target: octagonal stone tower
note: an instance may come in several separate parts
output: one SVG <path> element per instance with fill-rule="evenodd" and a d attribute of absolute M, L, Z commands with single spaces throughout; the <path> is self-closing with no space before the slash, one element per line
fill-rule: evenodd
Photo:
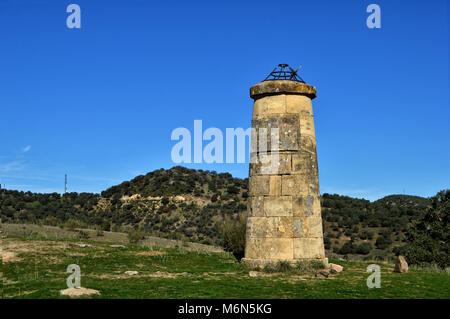
<path fill-rule="evenodd" d="M 254 100 L 252 127 L 252 142 L 259 146 L 261 138 L 261 129 L 272 130 L 277 129 L 278 141 L 274 142 L 271 138 L 274 134 L 270 132 L 265 133 L 268 147 L 262 150 L 252 147 L 249 174 L 249 198 L 245 255 L 243 262 L 252 267 L 262 267 L 282 260 L 294 263 L 300 260 L 319 260 L 327 264 L 324 250 L 315 135 L 312 105 L 312 101 L 316 96 L 316 88 L 307 84 L 287 64 L 280 64 L 264 81 L 250 88 L 250 95 Z M 263 169 L 274 162 L 276 167 L 274 171 Z"/>

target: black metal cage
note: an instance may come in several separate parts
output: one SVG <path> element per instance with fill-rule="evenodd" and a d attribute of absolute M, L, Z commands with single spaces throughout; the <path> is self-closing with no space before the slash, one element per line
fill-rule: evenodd
<path fill-rule="evenodd" d="M 295 71 L 287 64 L 279 64 L 265 79 L 264 81 L 273 80 L 288 80 L 300 82 L 305 83 L 302 78 L 298 76 L 297 72 L 300 68 L 300 67 L 296 70 Z"/>

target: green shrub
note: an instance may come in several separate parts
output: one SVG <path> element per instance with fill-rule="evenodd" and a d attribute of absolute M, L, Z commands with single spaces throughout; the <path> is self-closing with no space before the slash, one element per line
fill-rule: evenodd
<path fill-rule="evenodd" d="M 43 225 L 56 226 L 58 226 L 60 224 L 60 220 L 53 216 L 47 216 L 42 222 Z"/>
<path fill-rule="evenodd" d="M 278 272 L 292 272 L 294 268 L 292 266 L 290 262 L 286 261 L 279 261 L 276 266 L 277 273 Z"/>
<path fill-rule="evenodd" d="M 145 232 L 144 232 L 140 230 L 130 230 L 128 233 L 128 239 L 129 243 L 136 244 L 145 239 Z"/>
<path fill-rule="evenodd" d="M 81 228 L 82 225 L 81 224 L 78 220 L 72 219 L 68 219 L 62 226 L 62 228 L 64 228 L 68 230 L 73 231 L 77 228 Z"/>
<path fill-rule="evenodd" d="M 311 273 L 317 271 L 317 270 L 326 268 L 324 263 L 322 261 L 318 260 L 305 260 L 303 261 L 298 261 L 296 264 L 296 268 L 299 272 L 304 273 Z"/>
<path fill-rule="evenodd" d="M 90 238 L 88 233 L 82 230 L 79 230 L 78 233 L 78 238 L 83 239 L 88 239 Z"/>
<path fill-rule="evenodd" d="M 263 272 L 268 273 L 280 273 L 278 272 L 285 273 L 290 273 L 295 271 L 295 269 L 290 262 L 286 261 L 279 261 L 276 263 L 264 265 Z"/>
<path fill-rule="evenodd" d="M 244 213 L 238 220 L 227 219 L 223 223 L 220 228 L 220 242 L 224 249 L 233 253 L 237 259 L 241 259 L 244 255 L 245 247 L 246 225 L 246 217 Z"/>
<path fill-rule="evenodd" d="M 105 219 L 102 224 L 101 226 L 101 230 L 106 231 L 110 231 L 111 227 L 111 225 L 110 221 L 109 221 Z"/>
<path fill-rule="evenodd" d="M 315 270 L 323 269 L 326 268 L 324 263 L 322 261 L 318 260 L 313 260 L 309 261 L 310 264 L 312 269 Z"/>
<path fill-rule="evenodd" d="M 99 237 L 104 236 L 103 230 L 101 228 L 97 228 L 96 232 L 96 236 Z"/>
<path fill-rule="evenodd" d="M 356 254 L 366 255 L 369 254 L 372 249 L 372 245 L 369 243 L 362 243 L 362 244 L 355 246 L 355 250 L 354 250 Z"/>

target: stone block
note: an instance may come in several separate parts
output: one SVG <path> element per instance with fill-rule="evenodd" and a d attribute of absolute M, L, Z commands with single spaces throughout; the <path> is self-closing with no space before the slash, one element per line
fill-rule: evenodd
<path fill-rule="evenodd" d="M 292 211 L 294 217 L 302 217 L 321 216 L 320 198 L 316 195 L 307 195 L 303 196 L 292 197 Z"/>
<path fill-rule="evenodd" d="M 292 229 L 291 224 L 292 222 L 290 217 L 248 217 L 247 223 L 246 236 L 248 238 L 292 238 Z"/>
<path fill-rule="evenodd" d="M 323 238 L 294 238 L 293 243 L 294 259 L 321 259 L 325 258 L 323 243 Z"/>
<path fill-rule="evenodd" d="M 318 176 L 318 171 L 317 158 L 316 154 L 301 150 L 301 151 L 291 155 L 292 169 L 292 174 L 296 174 L 309 175 Z"/>
<path fill-rule="evenodd" d="M 308 190 L 306 186 L 307 186 L 302 175 L 283 175 L 281 176 L 282 186 L 282 195 L 287 196 L 293 196 L 306 195 L 308 194 Z"/>
<path fill-rule="evenodd" d="M 306 135 L 311 136 L 315 138 L 314 120 L 312 115 L 301 114 L 300 121 L 300 134 L 302 135 Z"/>
<path fill-rule="evenodd" d="M 268 217 L 288 217 L 293 216 L 293 212 L 292 197 L 290 196 L 278 196 L 274 197 L 270 196 L 268 197 L 264 197 L 264 202 L 263 207 L 264 215 Z"/>
<path fill-rule="evenodd" d="M 253 118 L 266 117 L 264 116 L 275 114 L 282 114 L 286 113 L 286 95 L 273 95 L 271 96 L 267 96 L 259 99 L 254 102 L 253 114 Z"/>
<path fill-rule="evenodd" d="M 250 192 L 250 196 L 252 196 L 269 195 L 270 189 L 270 176 L 268 175 L 262 175 L 258 176 L 250 176 L 249 181 Z"/>
<path fill-rule="evenodd" d="M 264 197 L 262 196 L 253 196 L 249 198 L 248 203 L 248 208 L 249 216 L 260 217 L 261 217 L 265 216 L 264 209 Z"/>
<path fill-rule="evenodd" d="M 317 154 L 316 149 L 316 143 L 315 138 L 314 136 L 306 135 L 301 135 L 300 138 L 300 149 L 302 152 L 305 151 L 315 155 Z"/>
<path fill-rule="evenodd" d="M 318 180 L 317 176 L 306 175 L 282 175 L 282 195 L 292 196 L 315 195 L 319 195 L 319 189 Z"/>
<path fill-rule="evenodd" d="M 281 194 L 281 176 L 275 175 L 270 175 L 270 179 L 269 180 L 270 182 L 269 195 L 276 196 L 280 196 Z"/>
<path fill-rule="evenodd" d="M 252 127 L 256 130 L 255 133 L 257 135 L 252 137 L 252 141 L 256 143 L 258 152 L 277 151 L 295 151 L 299 149 L 300 145 L 300 123 L 298 114 L 278 114 L 275 116 L 268 116 L 265 118 L 257 118 L 252 121 Z M 277 142 L 279 143 L 272 143 Z"/>
<path fill-rule="evenodd" d="M 322 220 L 320 216 L 313 216 L 311 217 L 294 217 L 292 220 L 292 233 L 294 238 L 320 238 L 322 241 L 323 235 L 323 231 Z"/>
<path fill-rule="evenodd" d="M 254 259 L 284 259 L 288 260 L 293 258 L 293 242 L 292 238 L 251 238 L 247 237 L 246 241 L 245 256 L 247 260 L 247 258 Z"/>
<path fill-rule="evenodd" d="M 286 95 L 286 112 L 289 113 L 301 113 L 308 114 L 312 115 L 313 112 L 312 107 L 312 102 L 310 98 L 306 96 L 300 95 Z"/>
<path fill-rule="evenodd" d="M 254 159 L 254 163 L 250 162 L 250 176 L 256 175 L 273 174 L 291 174 L 291 154 L 275 152 L 270 153 L 262 154 L 257 154 L 251 157 Z"/>

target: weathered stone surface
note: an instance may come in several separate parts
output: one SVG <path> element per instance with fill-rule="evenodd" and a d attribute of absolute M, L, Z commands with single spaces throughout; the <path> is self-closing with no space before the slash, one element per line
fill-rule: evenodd
<path fill-rule="evenodd" d="M 249 179 L 249 191 L 251 196 L 269 195 L 270 187 L 270 176 L 266 175 L 262 175 L 260 176 L 251 176 Z"/>
<path fill-rule="evenodd" d="M 292 205 L 292 196 L 278 196 L 274 197 L 270 196 L 271 197 L 265 197 L 263 201 L 263 208 L 264 216 L 271 217 L 288 217 L 293 216 Z"/>
<path fill-rule="evenodd" d="M 248 217 L 247 224 L 247 232 L 246 230 L 247 237 L 254 238 L 323 238 L 322 221 L 319 216 L 305 217 L 301 218 L 295 217 L 284 217 Z"/>
<path fill-rule="evenodd" d="M 321 259 L 325 258 L 324 248 L 323 243 L 323 238 L 294 238 L 293 242 L 294 256 L 292 256 L 296 259 Z"/>
<path fill-rule="evenodd" d="M 257 277 L 259 277 L 262 275 L 257 271 L 250 271 L 249 274 L 250 277 L 255 277 L 253 278 Z"/>
<path fill-rule="evenodd" d="M 299 152 L 291 156 L 292 168 L 291 174 L 297 174 L 314 177 L 316 179 L 314 182 L 318 183 L 318 177 L 317 158 L 314 153 L 304 152 Z"/>
<path fill-rule="evenodd" d="M 247 227 L 246 234 L 247 238 L 281 238 L 285 237 L 290 238 L 292 237 L 292 218 L 288 217 L 248 217 L 247 222 Z"/>
<path fill-rule="evenodd" d="M 407 273 L 408 271 L 408 264 L 406 260 L 403 256 L 398 256 L 397 259 L 394 269 L 394 272 L 401 273 Z"/>
<path fill-rule="evenodd" d="M 257 152 L 280 151 L 295 151 L 299 150 L 300 144 L 300 122 L 298 114 L 278 114 L 274 115 L 269 115 L 263 118 L 257 118 L 252 121 L 252 129 L 254 127 L 256 136 L 252 137 L 252 139 L 257 147 Z M 278 144 L 271 143 L 274 141 L 272 136 L 276 137 L 278 133 Z"/>
<path fill-rule="evenodd" d="M 318 238 L 322 239 L 323 235 L 323 231 L 322 220 L 319 216 L 311 216 L 309 217 L 305 217 L 301 218 L 295 217 L 292 220 L 292 227 L 293 231 L 292 233 L 294 238 Z"/>
<path fill-rule="evenodd" d="M 335 272 L 337 273 L 342 272 L 344 267 L 343 266 L 331 263 L 329 264 L 330 270 L 336 271 Z"/>
<path fill-rule="evenodd" d="M 269 184 L 269 195 L 276 196 L 280 196 L 281 194 L 281 176 L 275 175 L 270 175 Z"/>
<path fill-rule="evenodd" d="M 247 223 L 245 257 L 241 260 L 251 267 L 262 267 L 282 260 L 294 263 L 299 260 L 319 260 L 327 264 L 323 243 L 323 233 L 320 206 L 320 199 L 314 122 L 311 99 L 315 97 L 315 88 L 304 83 L 292 81 L 277 80 L 275 81 L 265 81 L 251 88 L 251 96 L 255 99 L 252 126 L 252 148 L 250 152 L 249 184 L 250 190 L 248 222 Z M 272 139 L 278 133 L 278 142 Z"/>
<path fill-rule="evenodd" d="M 300 196 L 292 197 L 292 206 L 293 216 L 298 217 L 320 216 L 321 212 L 320 207 L 320 197 L 317 195 L 306 195 L 304 196 Z"/>
<path fill-rule="evenodd" d="M 248 203 L 248 207 L 249 207 L 248 211 L 248 215 L 250 216 L 257 217 L 261 217 L 265 216 L 264 209 L 264 197 L 262 196 L 253 196 L 249 198 Z"/>
<path fill-rule="evenodd" d="M 303 182 L 303 177 L 299 175 L 284 175 L 286 176 L 282 176 L 282 195 L 287 196 L 293 196 L 306 195 L 308 194 L 307 190 L 307 186 Z"/>
<path fill-rule="evenodd" d="M 251 196 L 248 201 L 249 211 L 249 217 L 288 217 L 293 216 L 292 205 L 292 198 L 289 196 Z"/>
<path fill-rule="evenodd" d="M 307 135 L 315 137 L 314 122 L 314 120 L 312 115 L 305 114 L 301 114 L 300 117 L 300 134 L 303 136 Z"/>
<path fill-rule="evenodd" d="M 302 175 L 282 175 L 282 181 L 281 179 L 282 185 L 282 195 L 294 196 L 319 195 L 319 188 L 318 181 L 316 176 L 306 175 Z"/>
<path fill-rule="evenodd" d="M 305 83 L 287 80 L 278 80 L 274 81 L 264 81 L 259 83 L 255 85 L 250 88 L 250 96 L 256 100 L 260 98 L 264 97 L 268 95 L 280 95 L 284 93 L 287 93 L 306 96 L 311 99 L 316 98 L 316 89 L 312 86 Z"/>
<path fill-rule="evenodd" d="M 246 258 L 255 259 L 265 259 L 288 260 L 293 260 L 293 242 L 291 238 L 251 238 L 247 237 L 246 241 L 245 256 Z"/>
<path fill-rule="evenodd" d="M 253 118 L 257 118 L 259 117 L 266 116 L 269 114 L 282 114 L 286 113 L 286 95 L 274 95 L 268 96 L 262 98 L 255 101 L 254 105 L 253 114 Z"/>
<path fill-rule="evenodd" d="M 296 113 L 308 115 L 313 115 L 312 104 L 311 99 L 306 96 L 301 95 L 297 95 L 289 94 L 284 96 L 286 96 L 286 112 L 289 113 Z M 256 100 L 255 103 L 256 105 Z"/>
<path fill-rule="evenodd" d="M 254 161 L 250 163 L 250 176 L 258 175 L 275 174 L 280 174 L 278 175 L 286 174 L 290 174 L 292 171 L 291 153 L 286 153 L 272 152 L 267 154 L 257 154 L 253 157 Z"/>
<path fill-rule="evenodd" d="M 300 152 L 307 152 L 316 156 L 316 146 L 315 137 L 307 135 L 300 135 Z"/>

